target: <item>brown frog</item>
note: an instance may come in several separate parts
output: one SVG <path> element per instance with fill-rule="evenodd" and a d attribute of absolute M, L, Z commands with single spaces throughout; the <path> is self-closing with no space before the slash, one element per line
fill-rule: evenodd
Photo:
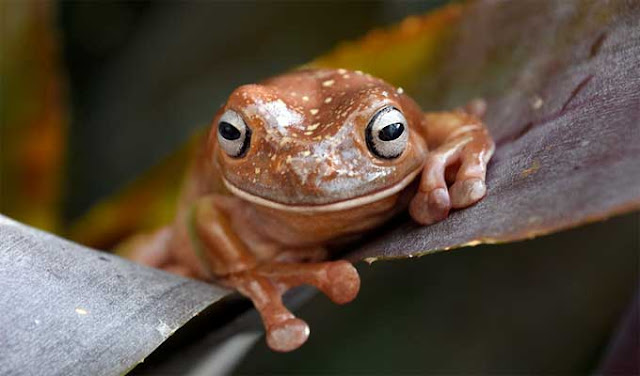
<path fill-rule="evenodd" d="M 425 226 L 444 219 L 452 208 L 464 208 L 480 200 L 486 193 L 485 178 L 486 166 L 494 151 L 494 143 L 480 118 L 484 105 L 479 101 L 465 110 L 424 114 L 417 104 L 399 88 L 359 71 L 321 69 L 295 71 L 262 82 L 237 88 L 214 117 L 210 133 L 200 149 L 184 182 L 175 222 L 151 235 L 140 236 L 127 243 L 132 259 L 182 275 L 219 283 L 236 290 L 253 301 L 263 320 L 269 346 L 275 351 L 290 351 L 305 343 L 310 327 L 284 307 L 280 296 L 288 289 L 303 284 L 313 285 L 335 302 L 341 304 L 351 301 L 358 293 L 360 280 L 356 270 L 347 260 L 327 261 L 329 246 L 376 228 L 407 207 L 413 219 Z"/>

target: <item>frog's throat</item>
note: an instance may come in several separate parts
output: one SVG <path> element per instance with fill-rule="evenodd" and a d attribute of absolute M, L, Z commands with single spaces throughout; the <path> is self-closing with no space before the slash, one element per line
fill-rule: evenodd
<path fill-rule="evenodd" d="M 342 211 L 361 206 L 378 201 L 393 195 L 399 192 L 409 185 L 420 172 L 423 168 L 418 168 L 400 181 L 392 186 L 385 189 L 362 196 L 327 204 L 317 205 L 305 205 L 287 204 L 274 201 L 257 196 L 240 189 L 232 184 L 224 178 L 222 180 L 229 191 L 234 195 L 242 199 L 255 204 L 283 211 L 311 214 L 316 213 Z"/>

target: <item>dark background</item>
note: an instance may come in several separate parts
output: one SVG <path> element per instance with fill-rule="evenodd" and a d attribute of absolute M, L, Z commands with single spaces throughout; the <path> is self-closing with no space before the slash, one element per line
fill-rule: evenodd
<path fill-rule="evenodd" d="M 290 354 L 274 354 L 260 341 L 239 366 L 239 373 L 365 373 L 369 374 L 428 373 L 586 373 L 598 366 L 613 331 L 629 304 L 638 285 L 638 215 L 629 215 L 606 222 L 527 242 L 462 249 L 418 259 L 357 265 L 363 277 L 362 292 L 355 302 L 340 308 L 318 294 L 298 312 L 312 327 L 312 337 L 302 349 Z M 379 2 L 190 2 L 128 3 L 62 2 L 59 9 L 65 63 L 71 90 L 72 116 L 68 182 L 66 213 L 71 219 L 168 155 L 196 129 L 205 126 L 231 89 L 305 63 L 340 42 L 362 36 L 367 30 L 396 22 L 411 14 L 424 12 L 444 2 Z"/>

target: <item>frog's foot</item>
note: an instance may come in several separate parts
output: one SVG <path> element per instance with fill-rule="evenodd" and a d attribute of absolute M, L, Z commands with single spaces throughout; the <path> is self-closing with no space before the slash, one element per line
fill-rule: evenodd
<path fill-rule="evenodd" d="M 410 214 L 417 222 L 427 225 L 443 220 L 447 217 L 451 208 L 462 208 L 467 207 L 477 202 L 485 196 L 486 192 L 485 176 L 487 164 L 494 151 L 494 145 L 485 128 L 479 125 L 473 125 L 463 126 L 453 133 L 447 141 L 429 154 L 422 175 L 418 191 L 410 205 Z M 455 173 L 452 184 L 448 189 L 446 176 L 451 175 L 452 168 Z"/>
<path fill-rule="evenodd" d="M 345 261 L 318 263 L 273 263 L 262 265 L 250 270 L 230 275 L 222 280 L 224 284 L 235 289 L 253 301 L 254 305 L 260 314 L 264 324 L 268 346 L 275 351 L 285 352 L 294 350 L 303 344 L 308 338 L 310 331 L 308 325 L 302 320 L 295 317 L 282 303 L 282 294 L 290 288 L 304 284 L 314 285 L 336 303 L 343 304 L 353 300 L 358 293 L 360 282 L 357 272 L 351 264 Z"/>
<path fill-rule="evenodd" d="M 304 284 L 313 285 L 321 291 L 335 303 L 340 304 L 344 304 L 353 300 L 356 296 L 360 287 L 360 279 L 356 269 L 348 261 L 341 260 L 337 261 L 317 263 L 270 263 L 258 267 L 255 271 L 262 275 L 283 286 L 287 289 Z"/>
<path fill-rule="evenodd" d="M 255 307 L 261 316 L 265 328 L 267 343 L 272 350 L 282 352 L 292 351 L 301 346 L 308 338 L 310 331 L 308 325 L 303 321 L 297 318 L 283 305 L 281 297 L 282 293 L 274 283 L 267 278 L 260 276 L 253 269 L 245 272 L 235 273 L 222 280 L 225 285 L 236 289 L 242 294 L 251 299 Z"/>
<path fill-rule="evenodd" d="M 470 101 L 466 104 L 462 110 L 469 114 L 470 114 L 479 118 L 483 118 L 486 112 L 487 108 L 487 104 L 485 100 L 480 98 L 477 98 Z"/>

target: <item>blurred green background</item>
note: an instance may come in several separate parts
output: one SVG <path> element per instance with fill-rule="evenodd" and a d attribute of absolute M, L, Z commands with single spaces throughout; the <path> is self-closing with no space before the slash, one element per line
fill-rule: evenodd
<path fill-rule="evenodd" d="M 236 371 L 245 374 L 355 374 L 444 373 L 467 374 L 506 373 L 547 374 L 586 373 L 598 366 L 614 329 L 627 309 L 638 287 L 638 214 L 634 214 L 531 241 L 512 244 L 467 248 L 416 259 L 358 265 L 363 278 L 362 292 L 355 302 L 339 308 L 318 294 L 298 314 L 309 322 L 313 336 L 303 348 L 291 354 L 274 354 L 260 340 Z M 61 41 L 62 68 L 66 71 L 70 107 L 68 167 L 63 209 L 68 220 L 74 218 L 170 154 L 196 130 L 207 125 L 216 109 L 234 87 L 270 76 L 307 62 L 343 41 L 360 37 L 368 30 L 397 22 L 409 15 L 422 13 L 445 3 L 441 1 L 305 2 L 62 2 L 55 8 Z"/>

